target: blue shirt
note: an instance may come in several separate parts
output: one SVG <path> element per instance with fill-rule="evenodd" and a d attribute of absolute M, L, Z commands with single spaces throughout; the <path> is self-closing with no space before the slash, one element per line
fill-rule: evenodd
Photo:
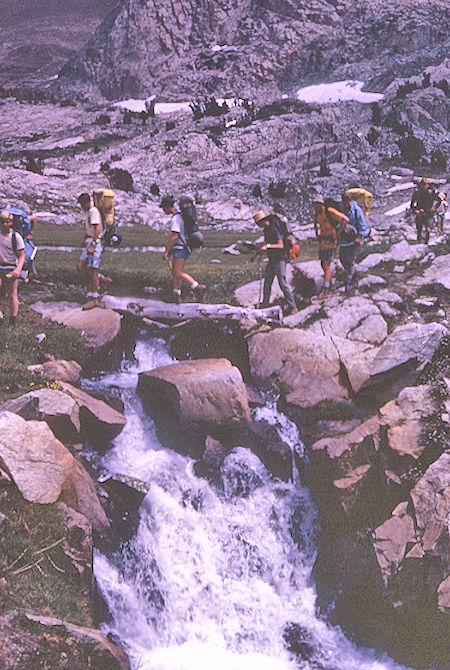
<path fill-rule="evenodd" d="M 362 242 L 370 233 L 370 228 L 367 222 L 363 211 L 355 201 L 351 201 L 350 208 L 348 212 L 344 212 L 349 219 L 349 223 L 357 229 L 358 235 L 362 238 Z M 340 246 L 350 246 L 353 242 L 340 241 Z"/>

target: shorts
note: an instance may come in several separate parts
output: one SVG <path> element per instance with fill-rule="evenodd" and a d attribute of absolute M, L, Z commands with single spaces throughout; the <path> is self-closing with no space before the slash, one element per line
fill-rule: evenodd
<path fill-rule="evenodd" d="M 6 275 L 11 273 L 15 268 L 14 266 L 1 266 L 0 269 L 0 280 L 3 280 L 7 282 L 9 281 L 13 281 L 13 278 L 7 277 Z"/>
<path fill-rule="evenodd" d="M 191 253 L 190 249 L 186 247 L 176 247 L 172 249 L 172 256 L 173 258 L 177 258 L 188 259 Z"/>
<path fill-rule="evenodd" d="M 325 261 L 330 262 L 334 259 L 336 252 L 336 248 L 332 248 L 330 249 L 319 249 L 319 260 L 321 261 Z"/>
<path fill-rule="evenodd" d="M 100 262 L 103 251 L 103 244 L 101 240 L 97 240 L 97 241 L 94 245 L 94 251 L 91 253 L 88 252 L 88 249 L 93 242 L 89 239 L 86 243 L 84 248 L 80 257 L 80 261 L 86 262 L 88 267 L 98 269 L 100 265 Z"/>

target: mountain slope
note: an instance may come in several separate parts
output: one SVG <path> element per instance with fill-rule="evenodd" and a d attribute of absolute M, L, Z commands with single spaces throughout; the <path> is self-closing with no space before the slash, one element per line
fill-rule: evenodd
<path fill-rule="evenodd" d="M 450 26 L 446 0 L 397 0 L 387 3 L 377 0 L 312 0 L 306 3 L 295 0 L 122 0 L 93 35 L 87 46 L 62 69 L 61 76 L 69 83 L 95 86 L 108 98 L 151 95 L 178 97 L 212 94 L 252 96 L 256 87 L 261 92 L 290 91 L 305 79 L 342 72 L 353 76 L 362 70 L 365 79 L 385 74 L 394 68 L 410 77 L 417 62 L 423 67 L 441 60 Z"/>

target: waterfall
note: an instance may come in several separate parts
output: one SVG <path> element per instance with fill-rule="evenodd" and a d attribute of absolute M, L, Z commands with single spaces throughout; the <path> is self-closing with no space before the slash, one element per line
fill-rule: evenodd
<path fill-rule="evenodd" d="M 226 456 L 216 484 L 195 476 L 191 458 L 160 447 L 152 420 L 144 413 L 135 391 L 138 372 L 171 362 L 163 340 L 137 342 L 134 361 L 123 364 L 121 372 L 103 377 L 99 384 L 122 388 L 128 424 L 103 459 L 103 467 L 111 474 L 117 472 L 139 478 L 149 483 L 150 489 L 141 506 L 139 525 L 135 536 L 112 555 L 106 556 L 97 551 L 94 558 L 94 573 L 111 614 L 111 621 L 102 625 L 104 632 L 112 634 L 128 652 L 134 670 L 289 670 L 299 668 L 307 670 L 395 670 L 401 667 L 387 657 L 379 658 L 370 650 L 358 648 L 346 639 L 340 629 L 329 625 L 315 614 L 315 587 L 311 580 L 317 524 L 315 510 L 307 490 L 297 481 L 285 483 L 272 476 L 253 453 L 238 446 Z M 269 405 L 256 411 L 256 416 L 275 425 L 282 439 L 293 446 L 300 444 L 295 425 Z"/>

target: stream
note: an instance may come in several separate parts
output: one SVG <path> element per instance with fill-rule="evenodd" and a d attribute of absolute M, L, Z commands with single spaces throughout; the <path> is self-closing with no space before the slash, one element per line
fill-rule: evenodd
<path fill-rule="evenodd" d="M 128 653 L 134 670 L 397 670 L 403 668 L 387 657 L 356 646 L 347 639 L 339 628 L 331 626 L 315 613 L 316 594 L 311 574 L 315 556 L 315 540 L 318 527 L 315 510 L 308 491 L 298 480 L 286 483 L 274 478 L 251 451 L 238 447 L 229 452 L 221 467 L 217 484 L 195 476 L 193 459 L 160 446 L 153 421 L 144 412 L 136 390 L 138 373 L 173 362 L 166 343 L 159 339 L 137 340 L 133 360 L 123 361 L 120 371 L 90 382 L 96 388 L 120 387 L 128 423 L 101 461 L 106 476 L 119 472 L 149 482 L 150 489 L 141 506 L 139 525 L 134 537 L 113 554 L 107 556 L 96 551 L 94 558 L 95 576 L 112 618 L 101 625 L 103 632 L 112 635 Z M 302 448 L 296 426 L 269 404 L 253 411 L 256 418 L 263 418 L 276 427 L 282 440 L 298 450 Z"/>

